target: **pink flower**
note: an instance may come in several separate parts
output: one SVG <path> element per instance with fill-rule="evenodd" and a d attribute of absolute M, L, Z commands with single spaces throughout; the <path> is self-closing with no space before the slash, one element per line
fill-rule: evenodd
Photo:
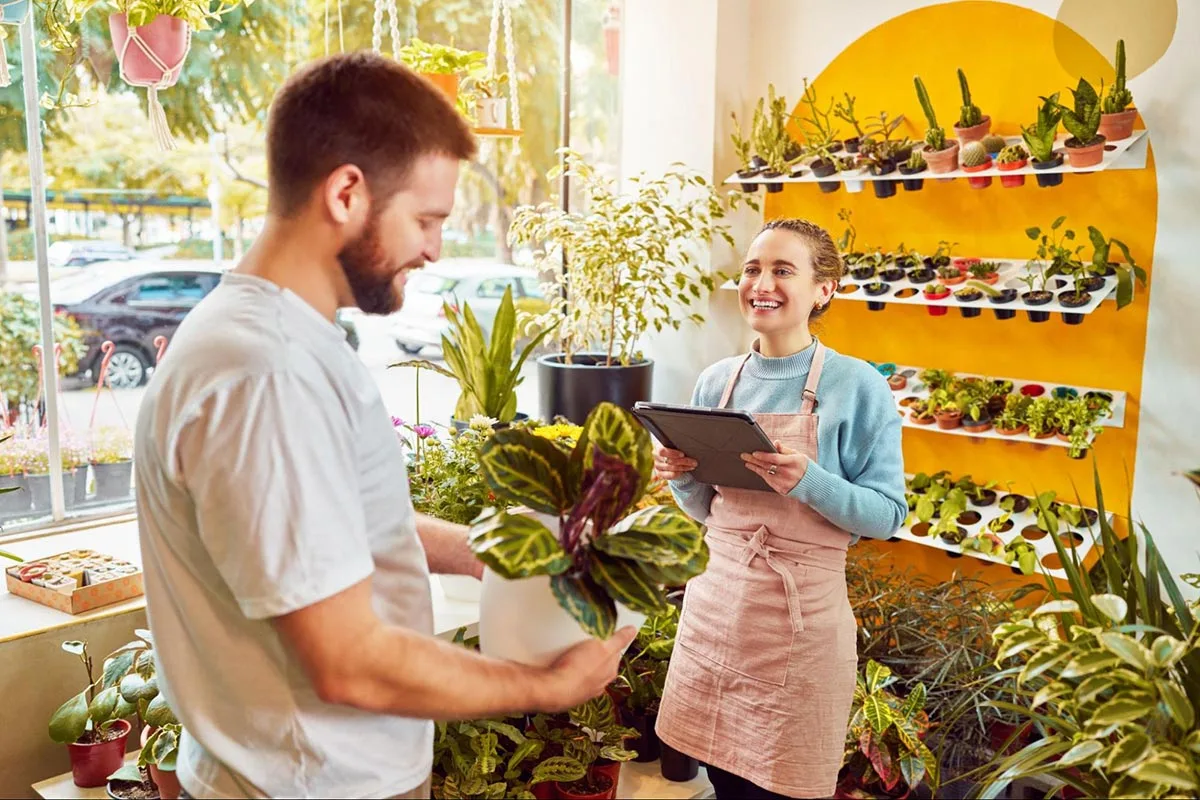
<path fill-rule="evenodd" d="M 424 439 L 434 435 L 436 430 L 431 426 L 424 424 L 420 424 L 413 427 L 413 431 L 419 438 Z"/>
<path fill-rule="evenodd" d="M 393 427 L 396 428 L 402 427 L 407 423 L 401 418 L 396 416 L 392 416 L 391 419 Z"/>

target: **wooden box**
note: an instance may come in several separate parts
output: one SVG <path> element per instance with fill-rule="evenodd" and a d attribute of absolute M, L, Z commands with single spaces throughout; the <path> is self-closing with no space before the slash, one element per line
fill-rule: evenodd
<path fill-rule="evenodd" d="M 5 571 L 7 589 L 10 593 L 73 615 L 82 613 L 140 596 L 144 594 L 143 573 L 136 565 L 88 550 L 75 550 L 10 566 Z M 44 565 L 49 572 L 59 571 L 76 574 L 87 571 L 89 576 L 103 569 L 124 569 L 128 574 L 103 575 L 101 579 L 87 585 L 56 589 L 38 585 L 21 577 L 22 570 L 29 574 L 37 571 L 38 565 Z"/>

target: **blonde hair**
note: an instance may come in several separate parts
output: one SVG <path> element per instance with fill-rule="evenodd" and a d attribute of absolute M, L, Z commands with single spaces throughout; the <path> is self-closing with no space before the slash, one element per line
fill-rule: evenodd
<path fill-rule="evenodd" d="M 808 244 L 811 255 L 811 263 L 814 275 L 814 282 L 833 281 L 837 283 L 845 276 L 846 270 L 844 262 L 838 248 L 828 231 L 813 222 L 796 218 L 779 218 L 767 222 L 760 230 L 758 235 L 770 230 L 785 230 L 798 236 Z M 824 314 L 832 302 L 832 297 L 830 302 L 822 306 L 814 308 L 810 315 L 810 319 L 816 319 Z"/>

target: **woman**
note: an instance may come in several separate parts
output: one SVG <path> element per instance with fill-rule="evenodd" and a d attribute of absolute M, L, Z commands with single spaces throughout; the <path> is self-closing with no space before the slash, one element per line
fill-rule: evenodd
<path fill-rule="evenodd" d="M 899 528 L 907 513 L 901 447 L 901 425 L 887 381 L 867 363 L 829 350 L 809 332 L 810 321 L 826 312 L 845 267 L 829 234 L 813 223 L 779 219 L 766 225 L 750 246 L 738 286 L 741 311 L 758 338 L 750 353 L 713 364 L 698 378 L 692 404 L 749 410 L 779 451 L 742 455 L 746 468 L 762 477 L 775 493 L 703 485 L 688 474 L 697 464 L 683 453 L 660 448 L 655 465 L 686 513 L 706 525 L 711 558 L 706 572 L 689 583 L 656 730 L 664 742 L 706 764 L 718 798 L 832 797 L 842 760 L 857 671 L 856 628 L 845 585 L 846 548 L 860 537 L 887 539 Z"/>

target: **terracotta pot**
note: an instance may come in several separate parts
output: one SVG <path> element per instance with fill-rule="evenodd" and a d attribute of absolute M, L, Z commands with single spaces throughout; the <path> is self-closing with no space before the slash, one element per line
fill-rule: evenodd
<path fill-rule="evenodd" d="M 178 800 L 181 793 L 181 785 L 174 770 L 164 770 L 152 764 L 149 767 L 151 778 L 159 790 L 160 800 Z"/>
<path fill-rule="evenodd" d="M 1082 147 L 1066 146 L 1067 160 L 1070 167 L 1077 168 L 1085 168 L 1095 166 L 1101 163 L 1103 159 L 1105 139 L 1101 136 L 1098 142 Z"/>
<path fill-rule="evenodd" d="M 148 25 L 136 28 L 137 35 L 158 60 L 168 68 L 166 74 L 137 42 L 126 43 L 130 37 L 128 22 L 124 13 L 116 13 L 109 16 L 110 32 L 115 53 L 121 60 L 121 75 L 126 82 L 136 86 L 154 86 L 164 88 L 174 85 L 179 75 L 179 67 L 186 57 L 190 46 L 190 28 L 186 22 L 166 14 L 160 14 Z"/>
<path fill-rule="evenodd" d="M 936 421 L 939 428 L 945 430 L 952 430 L 960 427 L 962 420 L 962 415 L 960 411 L 943 412 L 935 414 Z"/>
<path fill-rule="evenodd" d="M 559 783 L 554 784 L 558 798 L 565 800 L 614 800 L 617 787 L 615 782 L 612 782 L 610 786 L 601 792 L 595 793 L 577 793 L 570 790 L 569 786 Z M 602 783 L 605 781 L 601 780 L 598 782 Z"/>
<path fill-rule="evenodd" d="M 1056 434 L 1055 430 L 1052 429 L 1038 434 L 1031 434 L 1032 438 L 1039 440 L 1043 440 L 1053 438 Z"/>
<path fill-rule="evenodd" d="M 432 83 L 453 103 L 457 102 L 459 83 L 459 79 L 457 75 L 453 74 L 442 74 L 420 73 L 422 77 L 428 80 Z"/>
<path fill-rule="evenodd" d="M 991 421 L 987 419 L 977 421 L 964 418 L 962 423 L 962 427 L 969 432 L 978 434 L 985 432 L 993 427 Z"/>
<path fill-rule="evenodd" d="M 976 278 L 976 280 L 979 280 L 988 285 L 993 285 L 998 282 L 999 274 L 994 272 L 989 274 L 983 278 Z"/>
<path fill-rule="evenodd" d="M 956 170 L 959 165 L 959 143 L 955 140 L 948 140 L 946 149 L 939 151 L 924 149 L 923 154 L 930 172 L 936 174 L 943 174 Z"/>
<path fill-rule="evenodd" d="M 957 277 L 941 278 L 941 282 L 943 285 L 950 286 L 958 285 L 966 282 L 967 278 L 966 274 L 960 273 Z"/>
<path fill-rule="evenodd" d="M 546 782 L 533 785 L 530 790 L 536 800 L 558 800 L 559 795 L 556 783 L 550 782 Z"/>
<path fill-rule="evenodd" d="M 1000 180 L 1003 187 L 1008 188 L 1015 188 L 1025 185 L 1026 175 L 1011 175 L 1009 176 L 1002 176 Z M 997 168 L 1001 171 L 1012 171 L 1025 168 L 1028 164 L 1027 158 L 1016 162 L 997 162 Z"/>
<path fill-rule="evenodd" d="M 983 189 L 989 187 L 993 179 L 989 176 L 983 176 L 981 177 L 968 177 L 968 183 L 972 189 Z M 962 168 L 964 172 L 971 173 L 980 172 L 991 168 L 993 164 L 990 158 L 983 164 L 971 167 L 963 166 Z"/>
<path fill-rule="evenodd" d="M 904 375 L 894 374 L 888 378 L 888 385 L 895 391 L 903 390 L 907 385 L 907 379 Z"/>
<path fill-rule="evenodd" d="M 925 426 L 931 425 L 936 421 L 934 417 L 930 416 L 920 416 L 913 414 L 909 417 L 914 424 Z"/>
<path fill-rule="evenodd" d="M 591 770 L 594 775 L 603 775 L 611 780 L 614 793 L 618 784 L 622 766 L 622 762 L 610 761 L 601 759 L 596 761 L 592 766 Z"/>
<path fill-rule="evenodd" d="M 117 738 L 95 744 L 83 744 L 73 743 L 67 745 L 75 785 L 84 788 L 97 788 L 107 786 L 108 776 L 117 771 L 123 764 L 128 737 L 131 730 L 131 724 L 125 720 L 119 720 L 112 724 L 113 729 L 121 732 Z"/>
<path fill-rule="evenodd" d="M 1099 130 L 1099 134 L 1104 136 L 1108 142 L 1114 142 L 1126 139 L 1132 135 L 1135 122 L 1138 113 L 1136 108 L 1129 108 L 1124 111 L 1112 114 L 1102 114 Z"/>
<path fill-rule="evenodd" d="M 990 116 L 984 116 L 979 124 L 966 128 L 961 128 L 956 125 L 954 128 L 957 139 L 962 143 L 968 143 L 974 141 L 980 141 L 990 133 L 990 129 L 991 121 Z"/>
<path fill-rule="evenodd" d="M 951 260 L 951 265 L 956 269 L 963 273 L 967 273 L 971 267 L 982 263 L 982 259 L 975 257 L 956 257 Z"/>

